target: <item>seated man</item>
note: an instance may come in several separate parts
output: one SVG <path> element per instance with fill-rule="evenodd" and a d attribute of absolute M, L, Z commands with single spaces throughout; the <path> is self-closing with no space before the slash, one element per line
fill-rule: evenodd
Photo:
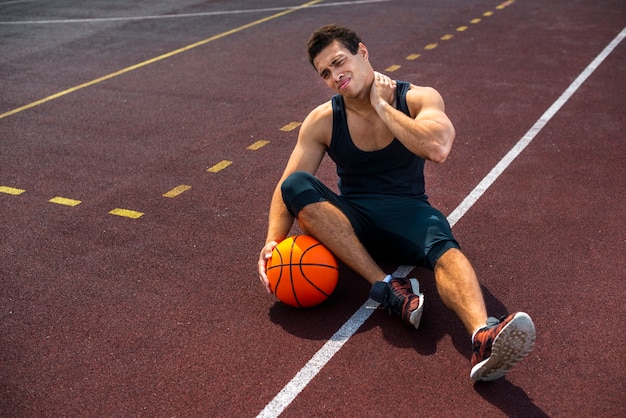
<path fill-rule="evenodd" d="M 318 239 L 348 266 L 372 284 L 371 298 L 402 318 L 404 322 L 417 328 L 421 317 L 423 298 L 416 279 L 395 278 L 383 272 L 375 260 L 382 259 L 403 264 L 423 266 L 433 270 L 439 295 L 447 307 L 457 314 L 471 336 L 473 347 L 471 377 L 476 380 L 494 380 L 502 376 L 534 348 L 535 330 L 532 320 L 526 313 L 518 312 L 500 320 L 488 317 L 479 283 L 471 265 L 461 251 L 443 214 L 429 205 L 425 192 L 423 167 L 426 159 L 440 164 L 446 160 L 455 137 L 454 127 L 446 115 L 443 100 L 436 90 L 394 80 L 374 70 L 369 60 L 369 51 L 355 32 L 343 26 L 330 25 L 318 29 L 309 40 L 308 51 L 311 64 L 336 95 L 310 112 L 301 126 L 297 142 L 272 198 L 266 243 L 260 254 L 258 266 L 261 283 L 270 291 L 265 268 L 274 247 L 287 236 L 296 217 L 302 230 Z M 326 152 L 335 162 L 339 179 L 339 196 L 314 176 Z"/>

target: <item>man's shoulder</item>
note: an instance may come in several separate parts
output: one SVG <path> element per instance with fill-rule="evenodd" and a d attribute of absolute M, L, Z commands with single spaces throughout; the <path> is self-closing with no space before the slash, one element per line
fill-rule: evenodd
<path fill-rule="evenodd" d="M 315 122 L 318 123 L 328 120 L 332 121 L 333 111 L 331 99 L 325 102 L 319 105 L 312 110 L 307 117 L 307 119 L 310 119 Z"/>
<path fill-rule="evenodd" d="M 328 112 L 332 113 L 332 99 L 327 100 L 327 101 L 320 104 L 316 107 L 314 108 L 312 112 L 328 113 Z"/>
<path fill-rule="evenodd" d="M 328 101 L 317 106 L 308 114 L 303 123 L 300 130 L 300 138 L 304 141 L 313 141 L 328 146 L 330 143 L 330 139 L 332 131 L 333 121 L 333 111 L 331 102 Z"/>
<path fill-rule="evenodd" d="M 443 99 L 439 92 L 434 87 L 420 86 L 411 84 L 406 96 L 407 103 L 411 109 L 411 114 L 416 115 L 419 111 L 419 110 L 424 108 L 439 107 L 443 106 Z"/>
<path fill-rule="evenodd" d="M 416 96 L 422 96 L 426 97 L 434 95 L 438 96 L 439 92 L 434 88 L 429 86 L 419 86 L 408 82 L 409 86 L 408 91 L 412 92 L 409 94 Z"/>

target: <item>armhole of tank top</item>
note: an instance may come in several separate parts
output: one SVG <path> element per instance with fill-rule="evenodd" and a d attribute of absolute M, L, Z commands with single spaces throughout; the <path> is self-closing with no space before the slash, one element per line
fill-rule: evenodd
<path fill-rule="evenodd" d="M 397 109 L 401 111 L 411 117 L 410 111 L 406 99 L 406 95 L 410 88 L 410 83 L 402 81 L 397 81 L 397 85 L 400 87 L 397 91 Z"/>

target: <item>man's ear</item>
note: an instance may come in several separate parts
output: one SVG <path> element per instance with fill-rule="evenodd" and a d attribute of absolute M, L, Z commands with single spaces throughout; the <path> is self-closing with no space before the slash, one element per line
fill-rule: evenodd
<path fill-rule="evenodd" d="M 366 46 L 361 42 L 360 41 L 357 54 L 367 60 L 369 59 L 369 54 Z"/>

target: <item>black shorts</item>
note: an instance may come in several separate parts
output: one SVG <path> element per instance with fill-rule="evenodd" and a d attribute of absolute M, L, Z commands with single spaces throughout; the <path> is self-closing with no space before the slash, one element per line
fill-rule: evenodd
<path fill-rule="evenodd" d="M 452 233 L 450 226 L 444 215 L 425 200 L 401 196 L 364 194 L 344 196 L 336 194 L 313 175 L 303 172 L 295 172 L 282 183 L 283 200 L 291 214 L 296 217 L 302 208 L 313 203 L 327 201 L 339 208 L 347 217 L 359 239 L 374 259 L 408 265 L 417 265 L 433 270 L 438 258 L 451 248 L 460 248 Z"/>

